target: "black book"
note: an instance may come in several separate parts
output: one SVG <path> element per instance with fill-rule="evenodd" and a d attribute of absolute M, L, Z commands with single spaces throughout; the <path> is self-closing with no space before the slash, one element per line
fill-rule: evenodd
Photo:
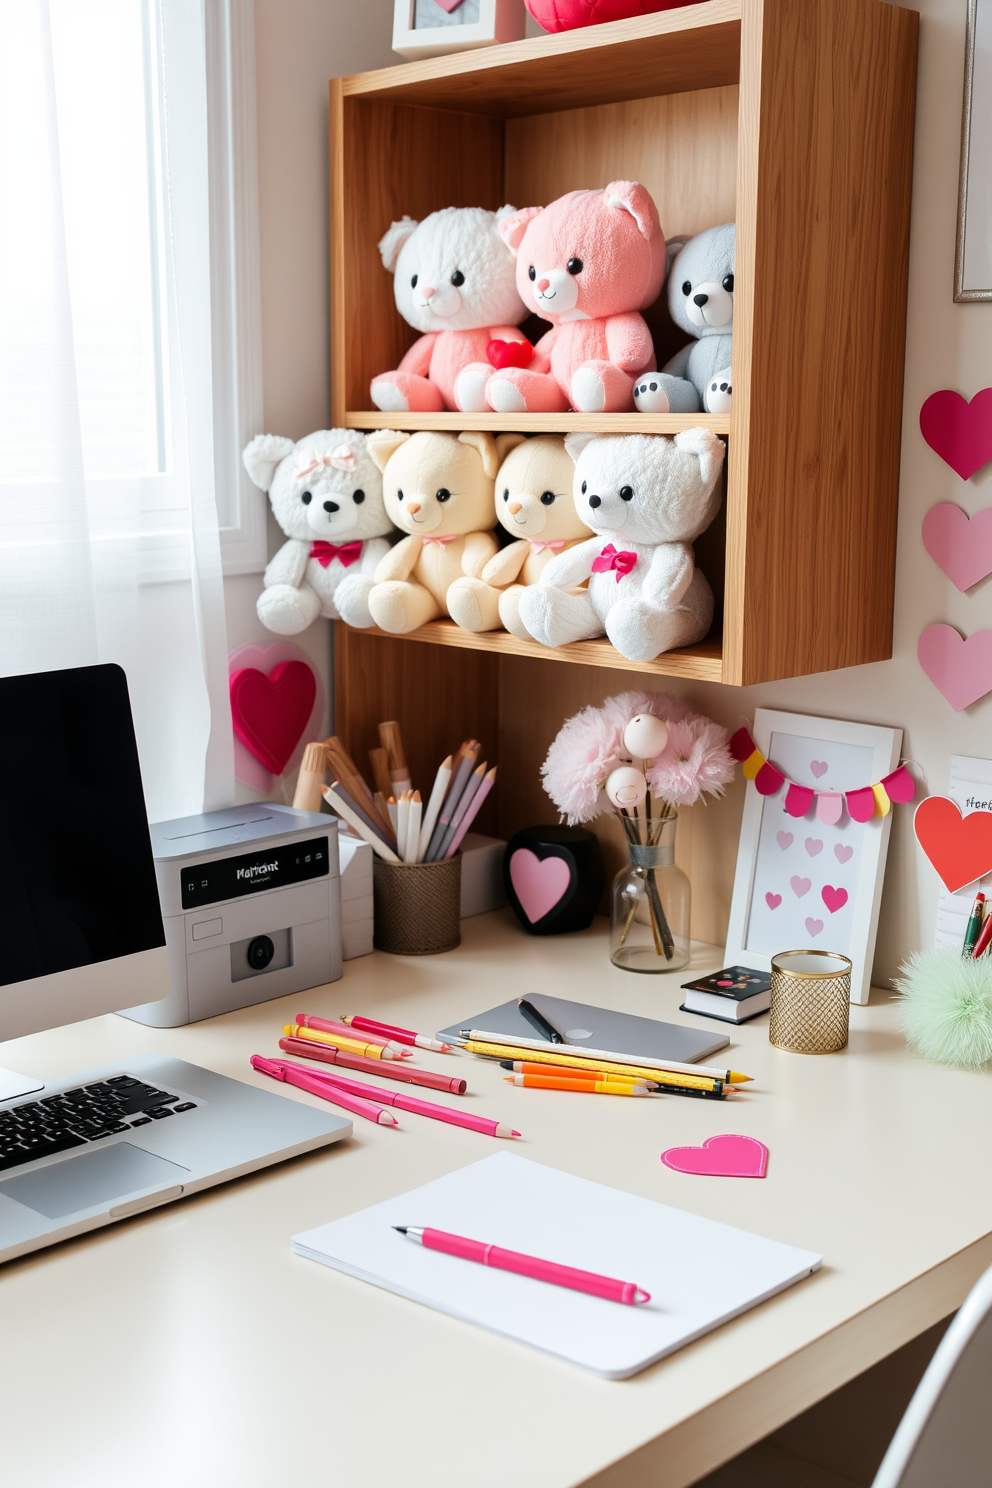
<path fill-rule="evenodd" d="M 723 1021 L 742 1023 L 767 1011 L 770 1005 L 770 974 L 756 969 L 733 965 L 705 977 L 682 985 L 686 994 L 681 1010 Z"/>

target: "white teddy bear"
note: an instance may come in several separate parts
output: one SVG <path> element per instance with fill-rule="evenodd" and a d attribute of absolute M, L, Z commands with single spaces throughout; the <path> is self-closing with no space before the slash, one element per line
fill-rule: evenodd
<path fill-rule="evenodd" d="M 266 567 L 263 590 L 256 605 L 262 625 L 280 636 L 303 632 L 317 617 L 340 618 L 356 628 L 368 628 L 373 622 L 367 605 L 375 567 L 390 548 L 385 536 L 393 530 L 383 502 L 381 473 L 368 452 L 366 435 L 351 430 L 335 429 L 315 432 L 298 441 L 274 435 L 258 435 L 243 451 L 244 464 L 253 483 L 268 493 L 274 514 L 288 540 Z"/>
<path fill-rule="evenodd" d="M 648 661 L 665 651 L 701 640 L 711 627 L 714 605 L 712 591 L 703 574 L 695 568 L 692 541 L 710 525 L 720 506 L 724 445 L 712 432 L 699 426 L 674 436 L 571 434 L 565 444 L 575 463 L 574 496 L 577 515 L 598 535 L 557 556 L 545 568 L 538 583 L 527 588 L 520 598 L 519 615 L 530 634 L 542 644 L 553 647 L 606 634 L 617 650 L 631 661 Z M 574 590 L 588 578 L 588 590 Z"/>
<path fill-rule="evenodd" d="M 735 224 L 729 223 L 703 231 L 691 238 L 670 240 L 669 249 L 680 244 L 668 277 L 668 305 L 673 322 L 694 339 L 669 360 L 660 372 L 642 374 L 634 389 L 635 407 L 642 413 L 693 412 L 728 413 L 732 402 L 731 356 L 734 304 Z"/>

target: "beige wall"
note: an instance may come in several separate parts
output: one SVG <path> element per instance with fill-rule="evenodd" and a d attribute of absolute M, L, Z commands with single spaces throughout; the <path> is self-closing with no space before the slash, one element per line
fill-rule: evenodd
<path fill-rule="evenodd" d="M 925 447 L 918 430 L 918 409 L 930 392 L 947 386 L 971 395 L 992 380 L 992 304 L 954 305 L 952 290 L 966 0 L 917 0 L 922 15 L 894 659 L 887 663 L 750 689 L 672 685 L 733 729 L 759 705 L 903 726 L 906 754 L 917 761 L 933 791 L 946 790 L 949 754 L 992 755 L 992 696 L 957 716 L 921 672 L 915 658 L 916 639 L 927 624 L 944 619 L 968 632 L 992 626 L 992 582 L 962 597 L 925 554 L 919 533 L 923 515 L 936 501 L 956 500 L 971 513 L 992 501 L 992 466 L 966 486 Z M 327 407 L 326 79 L 334 74 L 390 64 L 391 0 L 257 0 L 258 98 L 266 428 L 298 436 L 322 424 Z M 932 940 L 937 902 L 937 879 L 915 846 L 910 810 L 896 808 L 876 959 L 876 975 L 888 978 L 908 951 Z M 732 802 L 709 816 L 707 861 L 720 861 L 723 879 L 735 853 L 740 790 Z M 583 701 L 598 701 L 613 688 L 632 685 L 631 675 L 589 671 Z M 784 305 L 782 313 L 794 317 L 801 334 L 803 306 Z"/>

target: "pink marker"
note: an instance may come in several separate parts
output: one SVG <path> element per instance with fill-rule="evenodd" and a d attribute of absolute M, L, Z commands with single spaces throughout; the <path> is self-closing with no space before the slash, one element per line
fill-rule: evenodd
<path fill-rule="evenodd" d="M 253 1068 L 274 1078 L 291 1084 L 378 1124 L 398 1126 L 395 1116 L 382 1106 L 361 1098 L 318 1078 L 302 1067 L 286 1061 L 271 1060 L 255 1055 L 250 1061 Z"/>
<path fill-rule="evenodd" d="M 354 1041 L 355 1035 L 353 1029 L 342 1023 L 312 1015 L 300 1014 L 295 1017 L 296 1025 L 313 1028 L 317 1031 L 348 1038 Z M 412 1048 L 405 1047 L 387 1035 L 365 1033 L 365 1042 L 377 1045 L 389 1050 L 394 1057 L 406 1058 L 412 1056 Z"/>
<path fill-rule="evenodd" d="M 392 1226 L 397 1231 L 416 1243 L 453 1256 L 628 1305 L 650 1302 L 650 1294 L 631 1282 L 626 1282 L 541 1259 L 435 1229 L 404 1226 Z"/>
<path fill-rule="evenodd" d="M 450 1052 L 451 1045 L 423 1034 L 356 1015 L 346 1015 L 342 1021 L 351 1027 L 367 1034 L 438 1052 Z"/>
<path fill-rule="evenodd" d="M 371 1097 L 375 1100 L 404 1110 L 480 1132 L 490 1136 L 503 1138 L 520 1137 L 520 1132 L 493 1120 L 418 1099 L 405 1093 L 367 1085 L 327 1071 L 304 1071 L 314 1081 L 336 1087 L 358 1097 Z M 283 1066 L 288 1069 L 302 1069 L 289 1061 L 269 1061 Z"/>

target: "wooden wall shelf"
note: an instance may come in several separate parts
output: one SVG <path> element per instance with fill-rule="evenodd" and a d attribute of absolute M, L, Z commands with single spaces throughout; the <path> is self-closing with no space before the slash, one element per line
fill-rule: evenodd
<path fill-rule="evenodd" d="M 504 415 L 495 413 L 466 415 L 458 413 L 437 414 L 346 412 L 340 427 L 371 430 L 384 428 L 407 431 L 426 429 L 460 431 L 470 426 L 474 430 L 504 431 L 526 433 L 565 433 L 587 431 L 599 433 L 648 433 L 671 434 L 702 425 L 721 435 L 730 434 L 730 415 L 694 415 L 566 414 L 528 414 Z"/>

